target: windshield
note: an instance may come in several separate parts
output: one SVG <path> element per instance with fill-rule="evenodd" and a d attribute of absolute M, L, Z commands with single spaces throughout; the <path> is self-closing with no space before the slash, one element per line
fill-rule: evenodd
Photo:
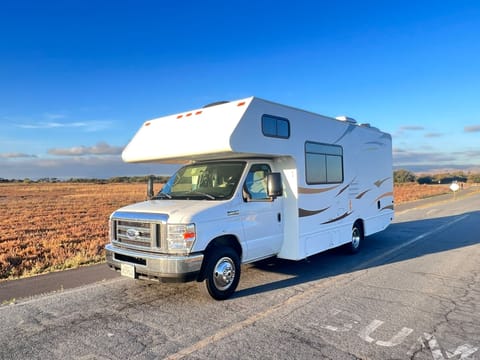
<path fill-rule="evenodd" d="M 169 180 L 160 192 L 156 195 L 154 199 L 196 199 L 223 200 L 232 197 L 239 181 L 245 166 L 245 162 L 211 162 L 189 165 L 182 168 L 174 175 Z"/>

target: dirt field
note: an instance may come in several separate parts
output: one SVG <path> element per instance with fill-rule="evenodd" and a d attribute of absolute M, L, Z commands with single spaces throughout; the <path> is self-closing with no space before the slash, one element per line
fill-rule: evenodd
<path fill-rule="evenodd" d="M 108 241 L 108 218 L 111 212 L 124 205 L 144 200 L 146 196 L 146 184 L 103 184 L 45 183 L 43 184 L 0 184 L 0 279 L 23 277 L 56 270 L 76 267 L 86 264 L 104 261 L 104 246 Z M 447 185 L 427 185 L 409 184 L 395 187 L 395 200 L 397 204 L 442 193 L 450 192 Z"/>

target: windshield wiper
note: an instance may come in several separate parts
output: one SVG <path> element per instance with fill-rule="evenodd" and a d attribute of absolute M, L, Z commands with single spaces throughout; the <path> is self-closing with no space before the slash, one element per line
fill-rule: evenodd
<path fill-rule="evenodd" d="M 164 198 L 163 199 L 167 198 L 168 199 L 172 199 L 172 196 L 166 193 L 161 192 L 160 191 L 157 195 L 152 198 L 152 200 L 160 199 Z"/>

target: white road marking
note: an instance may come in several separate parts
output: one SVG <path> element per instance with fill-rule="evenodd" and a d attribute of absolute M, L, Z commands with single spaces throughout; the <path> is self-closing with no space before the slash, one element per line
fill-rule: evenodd
<path fill-rule="evenodd" d="M 433 360 L 444 360 L 453 358 L 461 360 L 466 359 L 464 360 L 470 359 L 470 355 L 472 355 L 480 349 L 469 344 L 464 344 L 459 346 L 454 350 L 448 351 L 444 351 L 433 334 L 425 333 L 423 337 L 419 337 L 417 341 L 421 344 L 421 350 L 428 348 L 431 352 Z M 413 356 L 416 351 L 417 345 L 414 344 L 411 348 L 409 352 L 407 352 L 407 356 Z"/>
<path fill-rule="evenodd" d="M 439 345 L 437 340 L 433 334 L 424 333 L 425 338 L 428 342 L 428 346 L 430 349 L 434 360 L 445 360 L 445 357 L 443 355 L 442 349 Z M 468 344 L 465 344 L 458 347 L 452 352 L 446 350 L 445 355 L 449 358 L 456 357 L 461 354 L 460 359 L 468 359 L 470 355 L 471 355 L 479 349 Z"/>
<path fill-rule="evenodd" d="M 380 340 L 376 341 L 376 345 L 387 347 L 391 347 L 396 346 L 402 343 L 406 338 L 409 335 L 413 332 L 413 329 L 405 327 L 403 327 L 400 331 L 387 341 L 382 341 Z"/>
<path fill-rule="evenodd" d="M 378 320 L 373 320 L 371 323 L 359 332 L 358 336 L 367 342 L 371 343 L 375 341 L 375 339 L 369 336 L 372 333 L 380 326 L 385 322 Z"/>
<path fill-rule="evenodd" d="M 353 320 L 353 323 L 349 323 L 347 322 L 345 323 L 340 327 L 335 326 L 331 325 L 320 325 L 320 328 L 336 332 L 347 332 L 351 330 L 352 330 L 354 324 L 358 324 L 361 320 L 360 317 L 354 314 L 348 313 L 344 311 L 337 309 L 333 309 L 331 313 L 331 316 L 335 316 L 341 313 L 346 313 L 352 317 L 356 318 L 358 320 Z"/>
<path fill-rule="evenodd" d="M 393 336 L 387 341 L 378 340 L 374 343 L 377 345 L 387 347 L 391 347 L 396 346 L 402 343 L 408 335 L 413 332 L 413 329 L 403 327 L 398 333 Z M 374 319 L 372 322 L 359 332 L 358 336 L 364 340 L 370 343 L 374 342 L 376 340 L 370 336 L 377 328 L 381 326 L 384 322 L 380 320 Z"/>

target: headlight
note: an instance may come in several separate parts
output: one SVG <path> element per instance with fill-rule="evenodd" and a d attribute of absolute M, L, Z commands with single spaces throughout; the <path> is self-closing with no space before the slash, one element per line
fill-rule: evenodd
<path fill-rule="evenodd" d="M 188 253 L 191 249 L 196 239 L 196 233 L 194 224 L 188 224 L 184 225 L 178 224 L 169 224 L 167 228 L 167 237 L 168 249 L 173 252 Z"/>

